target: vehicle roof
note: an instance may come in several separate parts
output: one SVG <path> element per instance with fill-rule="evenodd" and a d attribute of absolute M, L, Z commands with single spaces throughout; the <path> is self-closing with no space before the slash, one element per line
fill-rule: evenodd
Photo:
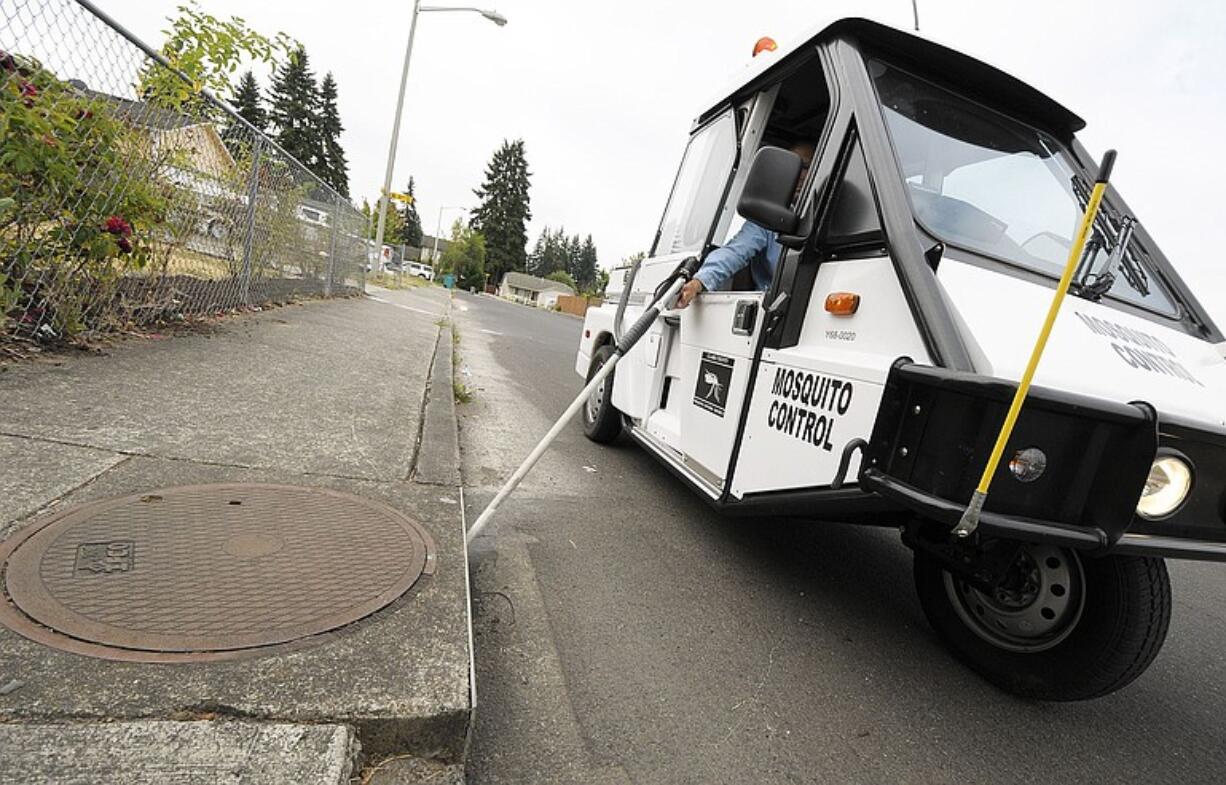
<path fill-rule="evenodd" d="M 702 121 L 744 94 L 755 91 L 779 78 L 798 62 L 807 58 L 818 44 L 844 37 L 856 40 L 864 50 L 879 53 L 898 65 L 909 66 L 926 75 L 956 74 L 956 85 L 961 91 L 1037 125 L 1061 137 L 1069 137 L 1086 126 L 1085 122 L 1073 112 L 1030 85 L 987 63 L 924 37 L 864 18 L 851 17 L 819 24 L 773 52 L 765 52 L 752 59 L 716 97 L 715 102 L 706 104 L 698 120 Z"/>

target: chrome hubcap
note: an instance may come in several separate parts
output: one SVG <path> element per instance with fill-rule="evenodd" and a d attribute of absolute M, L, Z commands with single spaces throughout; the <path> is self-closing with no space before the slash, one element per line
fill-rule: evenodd
<path fill-rule="evenodd" d="M 1078 556 L 1073 551 L 1045 545 L 1025 544 L 1000 585 L 986 593 L 946 571 L 944 579 L 947 595 L 962 621 L 983 640 L 1006 650 L 1031 653 L 1049 649 L 1064 640 L 1077 625 L 1084 605 L 1084 577 Z"/>
<path fill-rule="evenodd" d="M 585 409 L 585 414 L 588 422 L 595 422 L 604 400 L 605 388 L 608 383 L 608 376 L 602 382 L 589 396 L 586 402 Z"/>

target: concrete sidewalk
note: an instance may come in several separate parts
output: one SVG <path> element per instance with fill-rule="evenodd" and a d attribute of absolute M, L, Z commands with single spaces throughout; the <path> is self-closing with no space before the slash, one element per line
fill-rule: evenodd
<path fill-rule="evenodd" d="M 375 294 L 377 298 L 309 302 L 227 320 L 213 332 L 123 343 L 103 356 L 76 356 L 0 369 L 0 549 L 35 532 L 55 514 L 95 500 L 139 494 L 161 501 L 156 489 L 223 483 L 234 489 L 256 483 L 344 492 L 411 519 L 433 543 L 428 570 L 402 597 L 344 628 L 233 660 L 153 663 L 111 660 L 62 650 L 0 625 L 0 771 L 36 771 L 35 763 L 10 757 L 39 753 L 41 764 L 75 758 L 44 754 L 49 727 L 73 722 L 62 743 L 83 748 L 76 761 L 96 760 L 123 769 L 122 753 L 86 754 L 86 748 L 155 749 L 152 766 L 169 733 L 179 746 L 240 744 L 246 757 L 228 755 L 229 782 L 310 781 L 289 757 L 278 775 L 277 756 L 287 745 L 259 743 L 266 736 L 299 738 L 293 727 L 320 726 L 316 741 L 346 759 L 317 781 L 343 782 L 351 767 L 405 754 L 432 760 L 429 770 L 462 764 L 471 713 L 471 660 L 466 559 L 459 505 L 457 441 L 452 387 L 448 292 L 434 287 Z M 134 576 L 151 549 L 138 542 Z M 260 723 L 258 728 L 235 735 L 235 721 Z M 89 773 L 65 772 L 63 781 L 91 781 Z M 160 721 L 189 722 L 190 733 Z M 364 564 L 345 564 L 360 577 Z"/>

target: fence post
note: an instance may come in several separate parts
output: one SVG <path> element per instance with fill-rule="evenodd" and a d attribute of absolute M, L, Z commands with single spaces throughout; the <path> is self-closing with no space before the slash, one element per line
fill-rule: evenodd
<path fill-rule="evenodd" d="M 256 202 L 258 197 L 259 169 L 262 154 L 263 140 L 257 135 L 253 149 L 251 173 L 248 194 L 247 214 L 246 218 L 247 228 L 244 246 L 241 276 L 241 301 L 245 304 L 249 304 L 249 293 L 256 212 Z"/>
<path fill-rule="evenodd" d="M 334 195 L 333 212 L 330 219 L 330 245 L 327 270 L 323 296 L 328 297 L 332 296 L 333 278 L 335 269 L 337 233 L 340 220 L 340 195 Z"/>

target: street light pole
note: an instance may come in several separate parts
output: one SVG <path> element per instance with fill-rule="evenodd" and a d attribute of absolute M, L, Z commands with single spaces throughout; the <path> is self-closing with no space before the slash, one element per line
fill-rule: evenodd
<path fill-rule="evenodd" d="M 381 261 L 386 220 L 388 196 L 391 190 L 392 180 L 409 69 L 418 13 L 432 12 L 467 11 L 478 13 L 499 26 L 505 25 L 508 20 L 496 11 L 470 7 L 420 6 L 420 0 L 414 0 L 395 114 L 384 181 L 380 196 L 379 218 L 375 242 L 377 256 Z"/>
<path fill-rule="evenodd" d="M 375 244 L 377 259 L 381 261 L 387 210 L 388 194 L 391 188 L 394 166 L 398 143 L 405 94 L 417 19 L 421 0 L 414 0 L 398 96 L 384 181 L 380 194 L 379 218 Z"/>
<path fill-rule="evenodd" d="M 431 262 L 433 266 L 437 261 L 439 237 L 441 233 L 441 227 L 442 217 L 445 210 L 451 210 L 455 209 L 467 211 L 467 208 L 460 206 L 444 206 L 439 208 L 438 218 L 431 257 Z"/>
<path fill-rule="evenodd" d="M 913 10 L 914 24 L 914 28 L 916 32 L 920 31 L 918 11 L 918 0 L 912 0 Z"/>

